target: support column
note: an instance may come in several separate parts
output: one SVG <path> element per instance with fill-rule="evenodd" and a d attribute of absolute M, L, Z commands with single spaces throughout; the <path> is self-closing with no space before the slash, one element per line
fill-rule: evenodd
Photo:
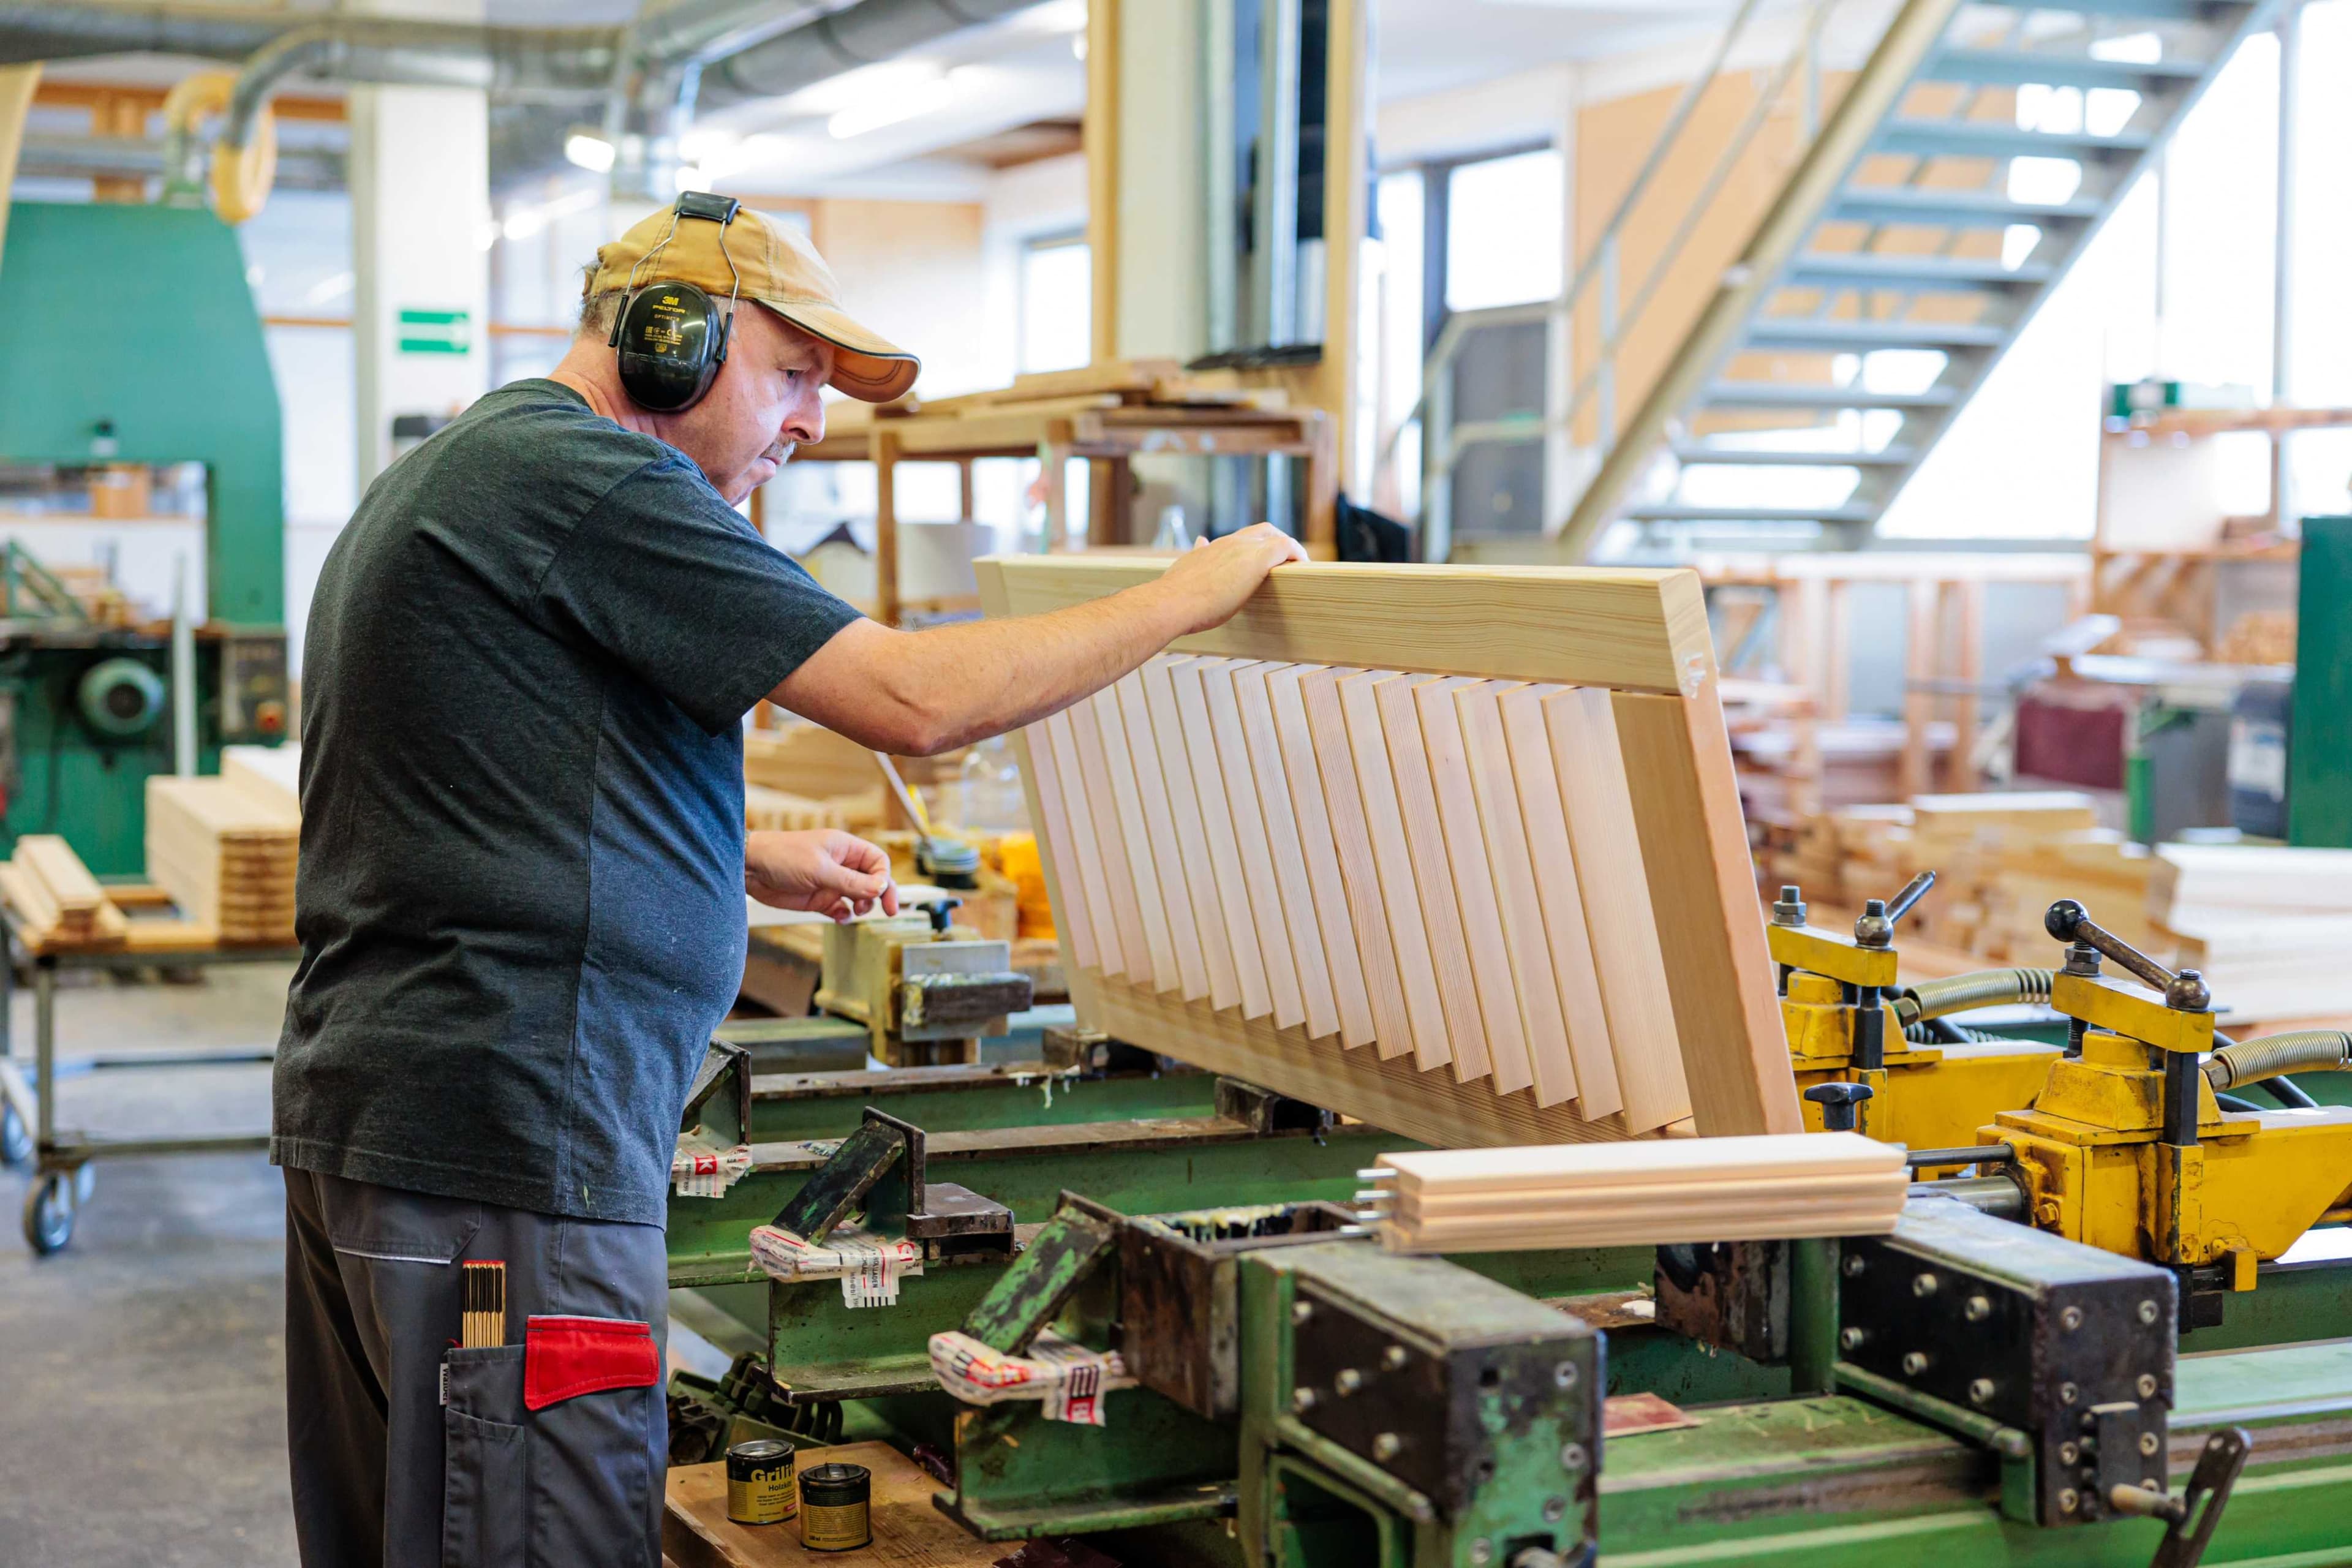
<path fill-rule="evenodd" d="M 352 206 L 358 483 L 362 491 L 393 458 L 393 420 L 403 415 L 453 416 L 488 389 L 487 234 L 490 226 L 486 97 L 481 91 L 459 89 L 353 86 L 349 99 L 349 178 Z"/>

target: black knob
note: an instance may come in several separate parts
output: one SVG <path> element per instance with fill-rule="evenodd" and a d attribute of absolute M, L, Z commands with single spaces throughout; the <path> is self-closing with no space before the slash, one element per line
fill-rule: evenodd
<path fill-rule="evenodd" d="M 952 910 L 962 904 L 961 899 L 943 898 L 925 903 L 922 907 L 929 917 L 934 933 L 943 935 L 950 930 Z"/>
<path fill-rule="evenodd" d="M 2087 910 L 2079 901 L 2069 899 L 2053 901 L 2045 913 L 2045 929 L 2051 936 L 2061 942 L 2072 942 L 2081 926 L 2087 918 Z"/>
<path fill-rule="evenodd" d="M 1813 1086 L 1803 1091 L 1803 1098 L 1822 1106 L 1823 1130 L 1853 1131 L 1857 1128 L 1859 1104 L 1873 1098 L 1874 1092 L 1869 1086 L 1856 1082 L 1834 1081 Z"/>

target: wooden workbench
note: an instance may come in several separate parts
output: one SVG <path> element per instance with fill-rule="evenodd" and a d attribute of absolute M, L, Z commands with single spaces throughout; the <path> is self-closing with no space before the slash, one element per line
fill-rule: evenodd
<path fill-rule="evenodd" d="M 727 1485 L 723 1462 L 669 1468 L 663 1527 L 664 1558 L 677 1568 L 782 1568 L 787 1565 L 851 1563 L 922 1568 L 986 1568 L 1019 1549 L 1020 1542 L 988 1542 L 974 1539 L 934 1507 L 930 1499 L 942 1484 L 885 1443 L 871 1442 L 799 1451 L 796 1463 L 801 1470 L 831 1461 L 861 1465 L 872 1471 L 872 1546 L 855 1552 L 808 1552 L 802 1548 L 796 1521 L 759 1527 L 736 1524 L 726 1517 Z"/>

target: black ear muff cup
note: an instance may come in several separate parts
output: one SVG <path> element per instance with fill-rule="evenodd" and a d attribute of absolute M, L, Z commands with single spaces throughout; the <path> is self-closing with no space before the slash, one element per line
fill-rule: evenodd
<path fill-rule="evenodd" d="M 623 303 L 613 338 L 619 378 L 625 392 L 638 405 L 656 412 L 674 412 L 691 406 L 706 394 L 725 360 L 730 320 L 704 290 L 691 284 L 666 281 L 650 284 L 630 295 Z"/>

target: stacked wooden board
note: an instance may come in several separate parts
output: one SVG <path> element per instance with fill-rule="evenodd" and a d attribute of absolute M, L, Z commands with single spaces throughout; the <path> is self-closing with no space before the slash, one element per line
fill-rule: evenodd
<path fill-rule="evenodd" d="M 1288 408 L 1287 392 L 1279 387 L 1247 384 L 1234 371 L 1188 372 L 1173 359 L 1139 358 L 1057 371 L 1024 374 L 1006 388 L 929 399 L 909 395 L 885 405 L 840 404 L 830 426 L 835 433 L 863 428 L 870 422 L 919 416 L 983 421 L 999 416 L 1074 416 L 1125 409 L 1212 410 L 1222 413 L 1277 412 Z"/>
<path fill-rule="evenodd" d="M 0 868 L 0 892 L 18 915 L 23 942 L 33 950 L 119 946 L 123 942 L 129 923 L 63 837 L 47 835 L 19 836 L 12 859 Z"/>
<path fill-rule="evenodd" d="M 211 930 L 223 943 L 290 943 L 294 938 L 294 885 L 300 814 L 277 799 L 227 778 L 155 776 L 146 782 L 146 854 L 150 878 L 167 891 L 191 922 Z"/>
<path fill-rule="evenodd" d="M 1384 1155 L 1374 1183 L 1381 1238 L 1390 1250 L 1418 1253 L 1562 1248 L 1883 1234 L 1891 1233 L 1906 1202 L 1910 1178 L 1902 1149 L 1850 1132 L 1664 1141 L 1616 1145 L 1570 1145 L 1401 1152 Z"/>
<path fill-rule="evenodd" d="M 2239 846 L 2167 845 L 2157 849 L 2147 893 L 2147 914 L 2177 935 L 2177 962 L 2200 970 L 2229 1020 L 2341 1020 L 2352 1009 L 2352 850 Z"/>
<path fill-rule="evenodd" d="M 747 831 L 791 831 L 848 827 L 849 816 L 835 804 L 811 799 L 789 792 L 747 782 L 745 788 L 745 813 Z"/>
<path fill-rule="evenodd" d="M 1796 1097 L 1778 1021 L 1696 578 L 1689 573 L 1283 566 L 1228 626 L 1184 640 L 1109 689 L 1029 727 L 1018 743 L 1081 1021 L 1157 1049 L 1432 1142 L 1471 1144 L 1626 1139 L 1690 1121 L 1699 1134 L 1797 1131 Z M 991 615 L 1027 613 L 1094 599 L 1156 576 L 1162 560 L 1082 556 L 983 560 L 978 576 Z"/>

